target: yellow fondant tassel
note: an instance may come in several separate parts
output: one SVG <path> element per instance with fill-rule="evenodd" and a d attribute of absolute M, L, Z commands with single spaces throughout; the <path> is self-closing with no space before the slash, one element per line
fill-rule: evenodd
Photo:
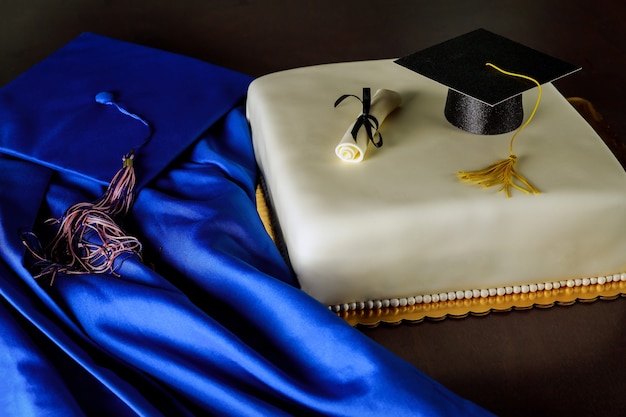
<path fill-rule="evenodd" d="M 523 78 L 534 82 L 538 88 L 538 96 L 533 110 L 527 121 L 517 130 L 511 139 L 510 144 L 510 153 L 509 157 L 493 164 L 486 168 L 475 171 L 461 171 L 457 173 L 459 178 L 463 181 L 470 182 L 486 187 L 490 187 L 500 185 L 499 191 L 505 191 L 507 198 L 511 198 L 511 188 L 517 189 L 527 194 L 538 194 L 539 190 L 534 187 L 530 182 L 515 170 L 515 164 L 518 158 L 513 152 L 513 144 L 516 137 L 530 122 L 534 116 L 540 103 L 542 93 L 541 84 L 531 77 L 506 71 L 499 68 L 491 63 L 486 64 L 507 75 Z"/>
<path fill-rule="evenodd" d="M 461 171 L 457 173 L 461 180 L 478 184 L 484 187 L 489 187 L 501 185 L 500 191 L 505 191 L 507 198 L 511 198 L 511 187 L 519 190 L 527 194 L 531 193 L 535 194 L 540 193 L 530 182 L 516 171 L 514 167 L 518 157 L 512 153 L 508 158 L 495 163 L 484 169 L 476 171 Z M 518 184 L 514 181 L 516 180 L 522 184 Z"/>

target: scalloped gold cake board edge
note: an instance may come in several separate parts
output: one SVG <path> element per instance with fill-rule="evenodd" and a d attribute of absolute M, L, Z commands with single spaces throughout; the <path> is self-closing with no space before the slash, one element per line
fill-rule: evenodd
<path fill-rule="evenodd" d="M 358 310 L 336 313 L 353 326 L 375 327 L 382 324 L 418 323 L 428 319 L 437 321 L 449 318 L 464 318 L 470 316 L 482 316 L 497 312 L 505 312 L 535 308 L 547 308 L 559 305 L 571 305 L 577 302 L 593 302 L 599 300 L 612 300 L 626 296 L 626 281 L 615 281 L 610 283 L 585 286 L 569 287 L 562 287 L 557 289 L 482 298 L 477 298 L 431 303 L 424 303 L 401 307 L 366 310 Z"/>

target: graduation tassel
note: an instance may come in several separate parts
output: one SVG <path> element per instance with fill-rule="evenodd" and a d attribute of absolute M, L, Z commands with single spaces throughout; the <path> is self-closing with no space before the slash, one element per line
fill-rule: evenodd
<path fill-rule="evenodd" d="M 459 178 L 463 181 L 475 183 L 485 187 L 489 187 L 501 185 L 501 188 L 497 191 L 505 191 L 507 198 L 511 198 L 511 187 L 528 194 L 538 194 L 539 192 L 529 181 L 515 170 L 515 165 L 518 158 L 513 151 L 513 144 L 517 136 L 530 122 L 534 116 L 540 103 L 542 92 L 542 88 L 539 82 L 532 78 L 527 76 L 506 71 L 490 63 L 485 64 L 507 75 L 523 78 L 534 82 L 538 88 L 538 96 L 533 110 L 527 121 L 517 130 L 511 139 L 510 144 L 510 154 L 508 158 L 497 162 L 484 169 L 475 171 L 460 171 L 457 173 Z"/>
<path fill-rule="evenodd" d="M 108 273 L 119 276 L 115 271 L 117 259 L 135 255 L 141 258 L 142 245 L 137 238 L 127 235 L 118 224 L 130 210 L 134 201 L 136 182 L 134 163 L 135 152 L 131 151 L 122 157 L 122 166 L 114 176 L 103 195 L 96 202 L 81 202 L 73 205 L 66 210 L 62 217 L 47 219 L 44 224 L 59 225 L 55 236 L 44 249 L 33 232 L 22 234 L 22 241 L 34 259 L 33 272 L 35 279 L 48 278 L 51 286 L 59 273 L 69 275 L 73 274 Z M 111 93 L 101 93 L 96 96 L 96 101 L 103 104 L 113 104 L 119 111 L 140 121 L 150 128 L 144 120 L 120 107 L 113 99 Z"/>
<path fill-rule="evenodd" d="M 39 271 L 33 275 L 37 279 L 48 277 L 51 286 L 58 273 L 68 274 L 103 273 L 111 273 L 116 276 L 115 263 L 118 258 L 134 254 L 140 257 L 142 246 L 138 239 L 125 233 L 117 222 L 128 213 L 133 203 L 136 179 L 133 165 L 134 153 L 132 152 L 123 157 L 123 166 L 116 174 L 102 197 L 94 203 L 84 202 L 78 203 L 68 208 L 61 218 L 48 219 L 45 223 L 49 225 L 58 225 L 57 234 L 44 250 L 37 241 L 32 239 L 33 233 L 23 237 L 23 242 L 35 260 L 34 266 Z"/>

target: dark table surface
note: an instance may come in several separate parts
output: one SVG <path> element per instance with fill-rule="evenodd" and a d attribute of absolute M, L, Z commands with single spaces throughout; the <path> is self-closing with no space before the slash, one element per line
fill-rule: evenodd
<path fill-rule="evenodd" d="M 0 85 L 4 84 L 79 34 L 89 31 L 192 56 L 256 76 L 301 66 L 333 62 L 399 57 L 463 33 L 482 27 L 583 67 L 582 71 L 554 83 L 565 96 L 580 96 L 590 101 L 604 118 L 594 126 L 618 155 L 626 145 L 626 125 L 624 97 L 626 93 L 626 4 L 620 0 L 481 0 L 336 0 L 330 1 L 256 0 L 0 0 Z M 614 300 L 492 314 L 485 316 L 363 329 L 364 333 L 460 394 L 503 416 L 626 416 L 626 297 Z"/>

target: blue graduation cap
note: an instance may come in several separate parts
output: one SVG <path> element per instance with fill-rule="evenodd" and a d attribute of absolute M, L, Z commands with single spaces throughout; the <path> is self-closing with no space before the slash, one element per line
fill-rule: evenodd
<path fill-rule="evenodd" d="M 50 275 L 53 280 L 56 273 L 113 272 L 115 259 L 122 254 L 140 251 L 141 245 L 136 239 L 125 234 L 118 223 L 131 207 L 134 194 L 163 170 L 204 132 L 244 98 L 251 77 L 192 58 L 92 34 L 86 32 L 26 72 L 0 90 L 0 152 L 54 169 L 88 178 L 110 186 L 98 201 L 80 203 L 69 208 L 61 218 L 51 220 L 59 226 L 55 239 L 42 247 L 32 234 L 25 236 L 25 242 L 39 267 L 37 276 Z"/>
<path fill-rule="evenodd" d="M 208 128 L 244 97 L 251 77 L 185 56 L 92 34 L 86 32 L 0 89 L 0 152 L 38 163 L 59 170 L 69 171 L 108 184 L 119 167 L 121 156 L 145 142 L 136 160 L 139 188 L 151 180 Z M 121 112 L 115 105 L 106 105 L 106 101 L 113 101 L 128 112 L 141 118 L 150 126 Z"/>

